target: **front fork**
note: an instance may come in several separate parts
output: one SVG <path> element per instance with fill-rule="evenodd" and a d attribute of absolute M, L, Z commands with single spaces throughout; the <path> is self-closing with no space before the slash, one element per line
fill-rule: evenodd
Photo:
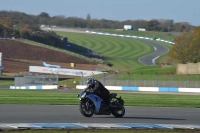
<path fill-rule="evenodd" d="M 90 107 L 90 104 L 88 99 L 85 104 L 86 106 L 87 111 Z"/>
<path fill-rule="evenodd" d="M 85 106 L 87 107 L 84 107 L 88 110 L 89 110 L 91 106 L 93 109 L 92 105 L 93 106 L 92 102 L 88 99 L 86 100 L 85 101 Z"/>

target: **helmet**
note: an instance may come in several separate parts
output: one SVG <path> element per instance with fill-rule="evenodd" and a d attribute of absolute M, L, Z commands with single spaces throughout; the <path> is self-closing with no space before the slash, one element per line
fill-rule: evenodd
<path fill-rule="evenodd" d="M 93 85 L 94 83 L 94 78 L 93 77 L 89 77 L 86 82 L 88 85 Z"/>

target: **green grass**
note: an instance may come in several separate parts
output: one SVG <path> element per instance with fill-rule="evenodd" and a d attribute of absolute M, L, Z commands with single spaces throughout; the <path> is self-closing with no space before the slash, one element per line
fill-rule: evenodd
<path fill-rule="evenodd" d="M 7 86 L 14 85 L 14 81 L 12 80 L 0 80 L 0 86 Z"/>
<path fill-rule="evenodd" d="M 176 74 L 176 67 L 167 67 L 151 66 L 143 66 L 145 67 L 141 67 L 136 69 L 135 70 L 128 73 L 127 72 L 123 72 L 125 73 L 117 77 L 118 80 L 125 80 L 129 79 L 129 75 L 130 76 L 130 80 L 142 80 L 141 76 L 143 75 L 143 79 L 145 80 L 149 79 L 145 77 L 149 77 L 151 80 L 155 80 L 156 74 L 161 75 L 171 75 L 172 73 Z M 163 80 L 165 80 L 164 78 Z"/>
<path fill-rule="evenodd" d="M 140 40 L 135 40 L 128 38 L 123 38 L 107 36 L 98 35 L 86 34 L 75 33 L 61 32 L 55 32 L 59 35 L 67 37 L 69 41 L 80 46 L 91 49 L 98 52 L 103 58 L 105 64 L 109 64 L 114 68 L 118 69 L 119 70 L 132 70 L 139 67 L 144 66 L 137 60 L 141 57 L 154 51 L 153 47 L 152 46 L 145 43 L 138 41 Z"/>
<path fill-rule="evenodd" d="M 172 72 L 175 73 L 176 71 L 176 67 L 166 67 L 152 66 L 144 66 L 146 67 L 141 67 L 136 69 L 135 71 L 131 72 L 131 74 L 141 74 L 139 73 L 148 74 L 156 74 L 157 73 L 161 75 L 162 74 L 168 74 Z"/>
<path fill-rule="evenodd" d="M 136 82 L 137 79 L 137 82 L 147 80 L 152 80 L 152 82 L 155 81 L 160 81 L 160 83 L 164 81 L 166 82 L 169 81 L 177 81 L 178 84 L 178 81 L 186 82 L 193 81 L 199 81 L 200 83 L 200 75 L 196 74 L 186 75 L 177 75 L 176 72 L 176 67 L 168 67 L 150 66 L 144 66 L 146 67 L 141 67 L 134 70 L 134 71 L 127 73 L 128 72 L 124 72 L 124 74 L 118 74 L 118 76 L 112 80 L 126 80 L 126 81 L 130 79 L 131 82 Z"/>
<path fill-rule="evenodd" d="M 59 105 L 78 105 L 79 103 L 79 99 L 75 96 L 81 91 L 76 89 L 74 93 L 64 92 L 59 92 L 56 90 L 15 90 L 1 89 L 0 92 L 0 104 L 38 104 Z M 191 95 L 171 94 L 146 94 L 117 91 L 111 91 L 113 94 L 113 92 L 118 93 L 118 96 L 122 96 L 125 102 L 125 106 L 149 106 L 168 107 L 185 107 L 200 108 L 200 99 L 199 95 Z"/>
<path fill-rule="evenodd" d="M 176 38 L 176 36 L 174 36 L 166 32 L 161 32 L 147 31 L 143 32 L 145 31 L 135 31 L 131 30 L 123 31 L 118 31 L 114 29 L 109 30 L 107 29 L 100 29 L 102 30 L 98 30 L 96 31 L 109 33 L 116 34 L 128 35 L 137 36 L 148 37 L 153 38 L 155 37 L 163 39 L 172 41 L 172 40 Z M 157 63 L 169 63 L 168 53 L 167 53 L 163 55 L 156 60 Z M 165 46 L 169 48 L 170 51 L 173 46 L 173 44 L 170 44 L 163 42 L 156 41 L 156 42 Z"/>
<path fill-rule="evenodd" d="M 77 100 L 76 93 L 63 93 L 57 92 L 54 90 L 15 90 L 1 89 L 0 92 L 0 104 L 77 104 Z"/>

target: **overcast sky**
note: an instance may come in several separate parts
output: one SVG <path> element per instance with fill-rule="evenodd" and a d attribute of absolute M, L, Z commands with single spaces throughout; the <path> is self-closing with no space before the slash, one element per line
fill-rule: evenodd
<path fill-rule="evenodd" d="M 91 14 L 90 15 L 92 19 L 101 19 L 103 18 L 111 20 L 117 20 L 121 21 L 128 20 L 136 20 L 141 19 L 145 20 L 158 19 L 170 19 L 175 21 L 173 22 L 187 22 L 195 26 L 200 26 L 200 0 L 0 0 L 0 10 L 15 11 L 19 11 L 28 14 L 38 15 L 42 12 L 46 12 L 51 16 L 59 15 L 63 15 L 67 17 L 77 17 L 86 18 L 87 14 Z"/>

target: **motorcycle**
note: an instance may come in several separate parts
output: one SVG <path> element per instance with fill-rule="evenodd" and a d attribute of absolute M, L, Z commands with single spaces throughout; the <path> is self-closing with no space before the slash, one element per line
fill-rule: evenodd
<path fill-rule="evenodd" d="M 111 93 L 110 96 L 109 101 L 110 99 L 110 104 L 107 106 L 105 102 L 104 102 L 102 98 L 97 95 L 92 93 L 86 88 L 81 92 L 81 93 L 76 96 L 79 97 L 80 102 L 79 109 L 80 113 L 84 116 L 87 117 L 91 117 L 94 115 L 92 114 L 99 115 L 111 115 L 111 114 L 116 117 L 120 117 L 124 116 L 125 112 L 124 104 L 124 100 L 120 97 L 116 98 L 117 94 L 115 93 Z"/>

